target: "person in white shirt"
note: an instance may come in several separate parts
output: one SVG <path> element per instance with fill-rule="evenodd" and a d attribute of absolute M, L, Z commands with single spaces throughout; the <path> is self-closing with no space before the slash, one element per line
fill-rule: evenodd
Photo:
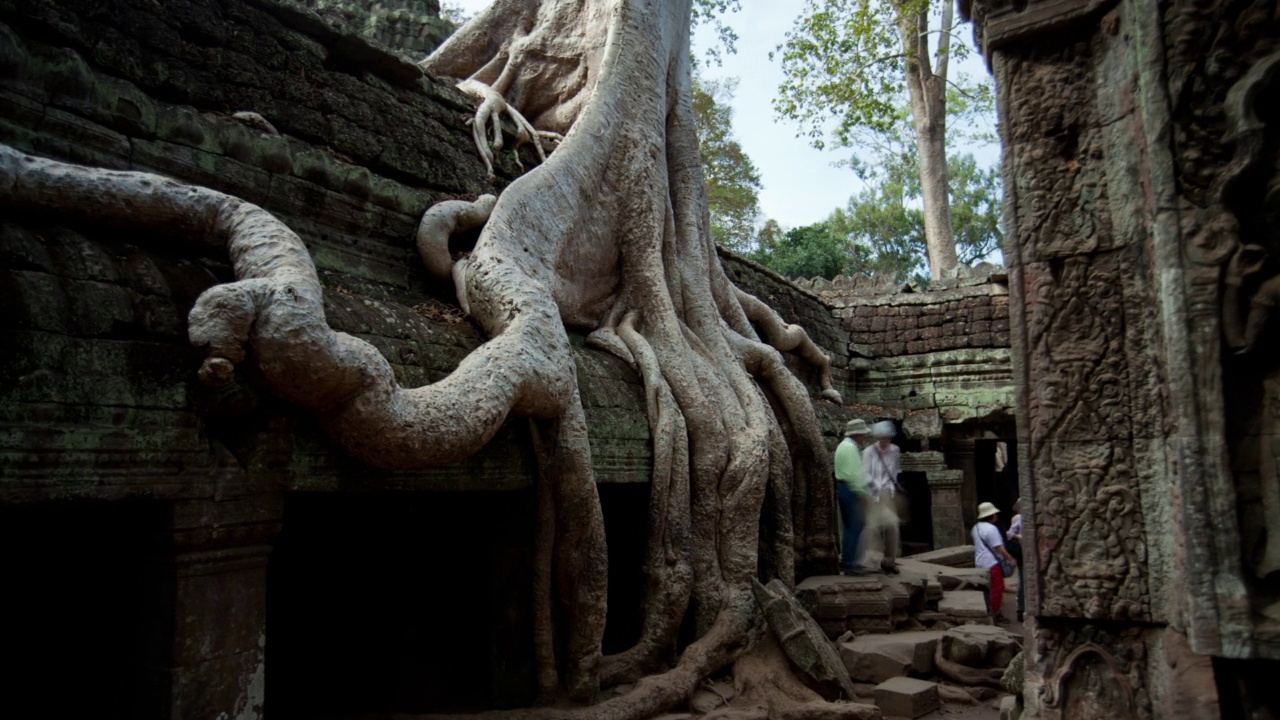
<path fill-rule="evenodd" d="M 1021 513 L 1022 498 L 1018 498 L 1015 502 L 1012 509 L 1015 514 L 1011 520 L 1010 526 L 1006 534 L 1006 548 L 1014 558 L 1018 566 L 1018 577 L 1016 601 L 1017 619 L 1020 623 L 1024 620 L 1025 600 L 1025 572 L 1021 566 L 1023 561 L 1022 548 L 1022 539 L 1023 517 Z"/>
<path fill-rule="evenodd" d="M 897 432 L 892 421 L 884 420 L 872 425 L 871 434 L 875 441 L 862 450 L 862 462 L 869 495 L 866 508 L 866 525 L 863 531 L 860 556 L 865 554 L 865 550 L 872 539 L 879 538 L 883 541 L 884 551 L 881 568 L 884 573 L 897 575 L 899 571 L 896 561 L 899 548 L 899 520 L 896 509 L 896 495 L 903 490 L 898 483 L 900 463 L 900 448 L 891 442 Z"/>
<path fill-rule="evenodd" d="M 1000 613 L 1005 589 L 1004 581 L 1005 575 L 1001 559 L 1007 560 L 1010 565 L 1016 567 L 1016 563 L 1004 546 L 1004 540 L 1001 532 L 995 523 L 998 518 L 998 510 L 991 502 L 982 502 L 978 509 L 978 519 L 971 531 L 971 536 L 975 549 L 975 567 L 988 569 L 990 573 L 990 581 L 988 601 L 989 610 L 997 624 L 1008 624 L 1008 620 Z"/>

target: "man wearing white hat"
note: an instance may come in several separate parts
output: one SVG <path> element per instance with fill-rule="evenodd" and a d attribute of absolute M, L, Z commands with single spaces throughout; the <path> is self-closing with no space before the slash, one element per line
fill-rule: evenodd
<path fill-rule="evenodd" d="M 863 419 L 854 419 L 845 424 L 845 437 L 837 448 L 834 458 L 834 471 L 836 479 L 836 492 L 841 521 L 841 571 L 846 575 L 864 574 L 861 568 L 860 539 L 863 528 L 867 487 L 860 452 L 871 430 Z"/>
<path fill-rule="evenodd" d="M 999 510 L 991 502 L 983 502 L 978 506 L 977 521 L 972 529 L 971 534 L 975 549 L 975 567 L 988 569 L 990 573 L 990 582 L 988 600 L 989 610 L 997 624 L 1006 624 L 1010 622 L 1000 613 L 1005 589 L 1005 562 L 1011 568 L 1016 566 L 1015 560 L 1005 547 L 1001 531 L 994 523 L 998 518 Z"/>

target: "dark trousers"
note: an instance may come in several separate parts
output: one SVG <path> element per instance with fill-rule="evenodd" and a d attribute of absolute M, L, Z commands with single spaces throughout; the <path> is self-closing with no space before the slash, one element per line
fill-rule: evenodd
<path fill-rule="evenodd" d="M 864 525 L 864 510 L 862 500 L 846 482 L 836 481 L 837 500 L 840 514 L 842 531 L 841 556 L 841 570 L 850 570 L 860 565 L 861 559 L 858 555 L 859 539 L 862 533 Z"/>

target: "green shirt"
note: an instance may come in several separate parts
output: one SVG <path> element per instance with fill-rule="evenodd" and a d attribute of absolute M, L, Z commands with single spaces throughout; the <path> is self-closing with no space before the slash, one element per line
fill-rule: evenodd
<path fill-rule="evenodd" d="M 867 494 L 867 489 L 860 450 L 852 438 L 847 437 L 838 445 L 834 458 L 834 470 L 836 479 L 849 485 L 856 494 Z"/>

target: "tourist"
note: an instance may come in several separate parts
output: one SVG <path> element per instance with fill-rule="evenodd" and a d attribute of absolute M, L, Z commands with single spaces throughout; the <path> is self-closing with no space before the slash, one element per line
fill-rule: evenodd
<path fill-rule="evenodd" d="M 1000 613 L 1005 589 L 1004 580 L 1006 573 L 1006 564 L 1011 571 L 1016 565 L 1014 560 L 1005 547 L 1001 531 L 995 524 L 998 518 L 999 511 L 991 502 L 982 502 L 978 509 L 978 520 L 971 531 L 971 535 L 975 549 L 975 567 L 989 569 L 990 579 L 988 602 L 989 611 L 997 624 L 1008 624 L 1008 620 Z"/>
<path fill-rule="evenodd" d="M 860 453 L 871 431 L 863 419 L 853 419 L 846 424 L 844 438 L 835 451 L 834 466 L 836 481 L 836 494 L 840 514 L 842 535 L 840 565 L 844 575 L 857 575 L 865 573 L 861 567 L 860 540 L 864 524 L 865 505 L 868 492 Z"/>
<path fill-rule="evenodd" d="M 1022 499 L 1018 498 L 1013 505 L 1012 510 L 1015 514 L 1006 533 L 1006 548 L 1017 564 L 1018 572 L 1016 603 L 1018 623 L 1024 620 L 1025 601 L 1025 574 L 1022 549 L 1022 536 L 1023 518 L 1021 512 Z"/>
<path fill-rule="evenodd" d="M 869 540 L 882 540 L 884 551 L 880 569 L 887 574 L 898 574 L 897 558 L 899 547 L 899 519 L 895 504 L 901 488 L 898 483 L 900 448 L 891 442 L 896 433 L 893 422 L 886 420 L 875 423 L 870 430 L 875 441 L 863 450 L 862 461 L 869 493 L 867 507 L 866 526 L 863 532 L 862 551 L 866 549 Z"/>

